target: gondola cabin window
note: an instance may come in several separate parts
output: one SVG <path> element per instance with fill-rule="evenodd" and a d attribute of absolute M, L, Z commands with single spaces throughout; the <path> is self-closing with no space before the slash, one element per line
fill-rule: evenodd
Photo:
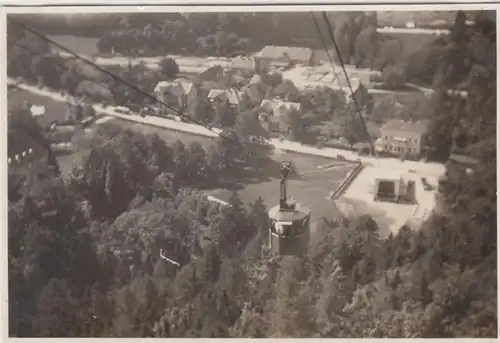
<path fill-rule="evenodd" d="M 290 236 L 292 233 L 292 222 L 275 222 L 274 227 L 274 231 L 281 236 Z"/>

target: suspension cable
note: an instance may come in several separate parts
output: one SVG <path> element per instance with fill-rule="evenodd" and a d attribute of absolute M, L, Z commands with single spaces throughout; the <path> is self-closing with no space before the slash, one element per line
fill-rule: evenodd
<path fill-rule="evenodd" d="M 121 83 L 133 90 L 176 113 L 177 115 L 186 119 L 200 126 L 224 139 L 228 139 L 228 137 L 207 127 L 202 123 L 189 117 L 189 116 L 158 99 L 152 95 L 144 91 L 115 74 L 109 71 L 90 60 L 76 53 L 62 45 L 47 37 L 17 20 L 15 20 L 9 17 L 8 20 L 46 42 L 55 46 L 71 55 L 77 59 L 82 61 L 112 78 L 112 79 Z"/>
<path fill-rule="evenodd" d="M 352 97 L 357 111 L 370 145 L 370 149 L 371 155 L 374 155 L 375 153 L 372 140 L 367 129 L 366 124 L 362 116 L 360 108 L 347 72 L 345 68 L 344 62 L 342 58 L 340 50 L 335 39 L 332 27 L 328 18 L 326 12 L 322 12 L 323 18 L 327 26 L 328 31 L 327 32 L 333 44 L 338 58 L 345 77 Z"/>
<path fill-rule="evenodd" d="M 336 71 L 335 64 L 329 50 L 328 49 L 326 41 L 322 33 L 321 32 L 321 28 L 314 14 L 314 12 L 311 12 L 311 15 L 316 27 L 316 29 L 320 38 L 322 44 L 331 66 L 332 66 L 332 71 L 334 78 L 332 81 L 336 80 L 338 84 L 339 88 L 343 95 L 344 94 L 345 94 L 338 74 Z M 354 120 L 356 115 L 352 113 L 351 108 L 350 106 L 346 106 L 347 112 Z"/>

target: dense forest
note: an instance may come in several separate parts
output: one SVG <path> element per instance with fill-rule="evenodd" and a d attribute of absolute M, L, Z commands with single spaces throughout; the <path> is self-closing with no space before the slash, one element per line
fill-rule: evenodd
<path fill-rule="evenodd" d="M 222 139 L 212 148 L 206 149 L 198 144 L 167 144 L 157 137 L 119 130 L 112 125 L 102 127 L 88 145 L 86 157 L 69 177 L 63 178 L 42 162 L 29 168 L 9 168 L 9 220 L 8 243 L 9 277 L 9 334 L 20 337 L 440 337 L 497 337 L 496 155 L 496 24 L 480 13 L 473 28 L 464 29 L 459 13 L 453 33 L 444 40 L 438 40 L 439 63 L 430 71 L 422 58 L 413 62 L 427 78 L 437 74 L 432 81 L 435 87 L 429 143 L 436 159 L 445 161 L 451 151 L 462 150 L 480 161 L 469 174 L 455 164 L 447 164 L 447 173 L 440 186 L 440 208 L 418 232 L 405 227 L 385 240 L 379 237 L 377 224 L 368 216 L 353 218 L 337 213 L 336 220 L 319 222 L 306 256 L 271 257 L 266 244 L 268 219 L 262 199 L 244 205 L 234 193 L 227 208 L 207 202 L 198 192 L 215 181 L 234 183 L 233 176 L 249 167 L 269 162 L 267 150 L 244 149 L 233 140 L 248 142 L 242 132 L 229 131 L 232 141 Z M 30 115 L 12 115 L 8 130 L 15 132 L 26 126 L 37 129 Z M 469 92 L 465 99 L 451 96 L 445 91 L 450 88 L 462 88 Z M 160 250 L 180 264 L 179 268 L 160 259 Z"/>

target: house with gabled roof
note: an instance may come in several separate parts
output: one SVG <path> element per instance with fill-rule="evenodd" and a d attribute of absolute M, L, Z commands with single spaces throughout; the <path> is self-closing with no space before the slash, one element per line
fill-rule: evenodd
<path fill-rule="evenodd" d="M 161 81 L 155 86 L 154 92 L 158 100 L 168 105 L 167 107 L 160 104 L 158 110 L 158 114 L 162 115 L 173 114 L 184 111 L 196 102 L 198 94 L 194 85 L 191 81 L 183 79 L 177 79 L 173 81 Z"/>
<path fill-rule="evenodd" d="M 8 131 L 8 164 L 10 165 L 23 164 L 40 158 L 48 153 L 47 148 L 39 144 L 30 137 L 30 136 L 16 130 L 17 131 Z"/>
<path fill-rule="evenodd" d="M 266 88 L 262 81 L 262 77 L 257 74 L 252 77 L 247 86 L 242 89 L 248 98 L 251 103 L 255 106 L 259 106 L 264 98 L 266 92 Z"/>
<path fill-rule="evenodd" d="M 211 89 L 208 94 L 208 99 L 211 104 L 215 105 L 223 103 L 228 103 L 230 107 L 234 109 L 236 112 L 241 111 L 244 101 L 245 93 L 241 91 L 234 89 Z"/>
<path fill-rule="evenodd" d="M 199 76 L 202 81 L 216 81 L 216 82 L 221 80 L 225 74 L 224 73 L 224 69 L 221 65 L 217 64 L 206 67 L 203 71 L 199 73 Z"/>
<path fill-rule="evenodd" d="M 377 151 L 400 156 L 403 158 L 410 157 L 417 158 L 421 155 L 424 145 L 424 141 L 427 130 L 427 124 L 423 121 L 414 122 L 395 119 L 391 119 L 380 130 L 381 136 L 375 143 Z"/>
<path fill-rule="evenodd" d="M 259 119 L 262 125 L 266 130 L 270 132 L 283 133 L 289 133 L 289 127 L 286 116 L 293 111 L 301 112 L 301 104 L 299 103 L 291 102 L 278 99 L 264 99 L 261 104 L 260 109 Z"/>

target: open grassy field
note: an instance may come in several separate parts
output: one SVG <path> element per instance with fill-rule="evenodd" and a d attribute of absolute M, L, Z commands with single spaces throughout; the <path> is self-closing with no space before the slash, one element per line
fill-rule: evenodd
<path fill-rule="evenodd" d="M 50 35 L 49 38 L 53 40 L 66 48 L 67 48 L 78 54 L 89 55 L 93 55 L 98 53 L 97 44 L 99 39 L 97 38 L 80 37 L 69 35 Z M 53 47 L 54 51 L 60 50 L 57 47 Z"/>
<path fill-rule="evenodd" d="M 20 90 L 16 91 L 9 90 L 7 97 L 7 104 L 9 110 L 23 105 L 26 100 L 30 105 L 41 105 L 45 106 L 45 114 L 37 117 L 37 119 L 41 125 L 45 127 L 53 122 L 60 122 L 65 120 L 67 105 L 63 103 L 55 101 L 48 97 L 40 96 L 24 90 Z"/>

